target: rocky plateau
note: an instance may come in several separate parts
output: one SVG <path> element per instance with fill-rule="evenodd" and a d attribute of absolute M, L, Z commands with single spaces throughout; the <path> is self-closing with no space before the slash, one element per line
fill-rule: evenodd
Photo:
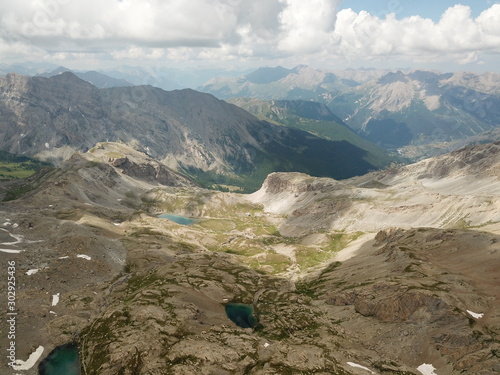
<path fill-rule="evenodd" d="M 124 144 L 101 142 L 84 153 L 75 153 L 58 168 L 47 168 L 26 180 L 2 185 L 2 196 L 15 189 L 19 195 L 0 204 L 2 279 L 7 280 L 7 260 L 16 262 L 16 356 L 24 362 L 41 346 L 40 360 L 59 344 L 78 342 L 83 375 L 134 374 L 423 374 L 421 365 L 432 365 L 437 375 L 468 374 L 489 375 L 500 373 L 500 279 L 499 189 L 500 144 L 477 145 L 407 166 L 395 166 L 346 180 L 313 177 L 299 173 L 271 173 L 259 191 L 249 195 L 202 189 L 188 177 Z M 254 328 L 241 328 L 228 319 L 223 308 L 229 302 L 253 304 L 258 322 Z M 187 227 L 157 216 L 166 212 L 197 219 Z M 1 333 L 8 330 L 6 319 L 0 320 Z M 36 365 L 21 373 L 38 374 Z M 9 370 L 2 361 L 2 373 Z"/>

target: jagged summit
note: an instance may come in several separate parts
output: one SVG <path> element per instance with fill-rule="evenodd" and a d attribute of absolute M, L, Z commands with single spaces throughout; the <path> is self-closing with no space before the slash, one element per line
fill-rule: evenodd
<path fill-rule="evenodd" d="M 408 80 L 407 76 L 402 72 L 400 71 L 395 72 L 395 73 L 391 72 L 378 79 L 377 83 L 382 84 L 388 84 L 398 82 L 407 82 Z"/>

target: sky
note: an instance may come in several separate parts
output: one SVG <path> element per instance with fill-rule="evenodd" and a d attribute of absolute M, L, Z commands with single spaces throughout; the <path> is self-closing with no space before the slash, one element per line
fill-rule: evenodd
<path fill-rule="evenodd" d="M 190 0 L 18 0 L 0 2 L 0 65 L 23 62 L 52 63 L 73 69 L 102 70 L 124 65 L 145 67 L 249 69 L 253 67 L 282 65 L 289 68 L 302 64 L 324 69 L 367 68 L 408 68 L 431 69 L 443 71 L 491 71 L 500 73 L 500 0 L 468 0 L 458 1 L 436 0 Z"/>

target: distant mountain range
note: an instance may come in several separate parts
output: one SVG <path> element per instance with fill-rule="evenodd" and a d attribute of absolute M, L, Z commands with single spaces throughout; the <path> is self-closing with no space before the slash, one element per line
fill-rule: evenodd
<path fill-rule="evenodd" d="M 499 123 L 500 75 L 493 73 L 478 74 L 468 73 L 439 73 L 430 71 L 412 70 L 357 69 L 335 70 L 314 69 L 303 64 L 292 69 L 281 67 L 263 67 L 246 74 L 240 71 L 225 71 L 221 69 L 200 69 L 196 70 L 121 66 L 108 71 L 72 72 L 98 88 L 106 88 L 136 85 L 150 85 L 169 90 L 191 87 L 203 92 L 210 93 L 221 99 L 246 98 L 269 100 L 291 100 L 314 101 L 322 103 L 360 136 L 380 146 L 411 160 L 417 160 L 451 151 L 457 148 L 483 140 L 496 140 L 500 137 L 491 138 L 491 134 L 496 134 Z M 0 73 L 16 72 L 25 75 L 53 76 L 70 69 L 46 64 L 28 64 L 4 65 L 0 66 Z"/>
<path fill-rule="evenodd" d="M 243 97 L 266 99 L 293 100 L 313 100 L 324 104 L 360 135 L 382 146 L 405 153 L 405 146 L 434 145 L 443 142 L 453 142 L 464 140 L 490 130 L 497 128 L 500 123 L 500 74 L 486 73 L 481 75 L 470 73 L 443 74 L 426 71 L 404 71 L 390 72 L 378 70 L 358 70 L 330 71 L 315 69 L 305 66 L 299 66 L 293 69 L 277 68 L 262 68 L 248 75 L 237 78 L 214 78 L 198 89 L 224 99 Z M 423 156 L 428 149 L 416 157 Z"/>
<path fill-rule="evenodd" d="M 119 79 L 100 73 L 96 71 L 78 72 L 74 72 L 62 66 L 52 71 L 47 73 L 37 74 L 37 76 L 49 78 L 66 72 L 70 72 L 74 74 L 81 79 L 90 83 L 98 88 L 123 87 L 133 86 L 133 84 L 125 79 Z"/>
<path fill-rule="evenodd" d="M 370 162 L 370 152 L 345 140 L 328 140 L 298 129 L 276 125 L 258 119 L 241 108 L 217 99 L 211 95 L 188 89 L 168 92 L 151 86 L 122 87 L 99 89 L 68 71 L 50 77 L 29 77 L 13 74 L 0 78 L 0 150 L 55 161 L 69 158 L 75 150 L 86 151 L 99 142 L 106 141 L 122 142 L 161 161 L 170 167 L 190 173 L 204 185 L 225 184 L 241 186 L 249 190 L 258 188 L 268 173 L 275 171 L 299 171 L 318 176 L 345 178 L 362 174 L 382 166 L 381 162 Z"/>
<path fill-rule="evenodd" d="M 233 71 L 220 68 L 205 69 L 201 68 L 192 69 L 187 67 L 174 68 L 156 65 L 154 66 L 129 66 L 125 65 L 119 66 L 109 69 L 98 69 L 95 71 L 90 71 L 71 69 L 53 64 L 49 63 L 41 63 L 25 62 L 27 63 L 7 64 L 0 63 L 0 75 L 6 75 L 10 73 L 15 73 L 28 76 L 41 76 L 48 77 L 65 71 L 69 71 L 101 88 L 106 87 L 137 85 L 150 85 L 161 88 L 165 90 L 170 90 L 188 88 L 196 88 L 211 78 L 222 75 L 231 77 L 232 76 L 236 77 L 249 72 L 249 70 L 237 70 Z M 106 85 L 104 86 L 99 82 L 105 78 Z M 100 74 L 97 78 L 95 73 Z"/>

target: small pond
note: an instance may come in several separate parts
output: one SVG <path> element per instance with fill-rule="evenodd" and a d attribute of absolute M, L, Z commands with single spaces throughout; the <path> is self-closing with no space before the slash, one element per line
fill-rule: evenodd
<path fill-rule="evenodd" d="M 39 375 L 80 375 L 80 362 L 77 344 L 71 343 L 72 344 L 67 344 L 57 347 L 40 363 L 38 368 L 39 372 Z"/>
<path fill-rule="evenodd" d="M 183 225 L 189 225 L 197 221 L 198 220 L 194 219 L 178 215 L 166 213 L 158 216 L 160 218 L 162 218 L 170 220 L 178 224 Z"/>
<path fill-rule="evenodd" d="M 257 321 L 254 315 L 254 309 L 252 305 L 243 304 L 235 303 L 228 303 L 225 307 L 226 314 L 230 320 L 240 327 L 245 328 L 251 328 L 256 327 Z"/>

